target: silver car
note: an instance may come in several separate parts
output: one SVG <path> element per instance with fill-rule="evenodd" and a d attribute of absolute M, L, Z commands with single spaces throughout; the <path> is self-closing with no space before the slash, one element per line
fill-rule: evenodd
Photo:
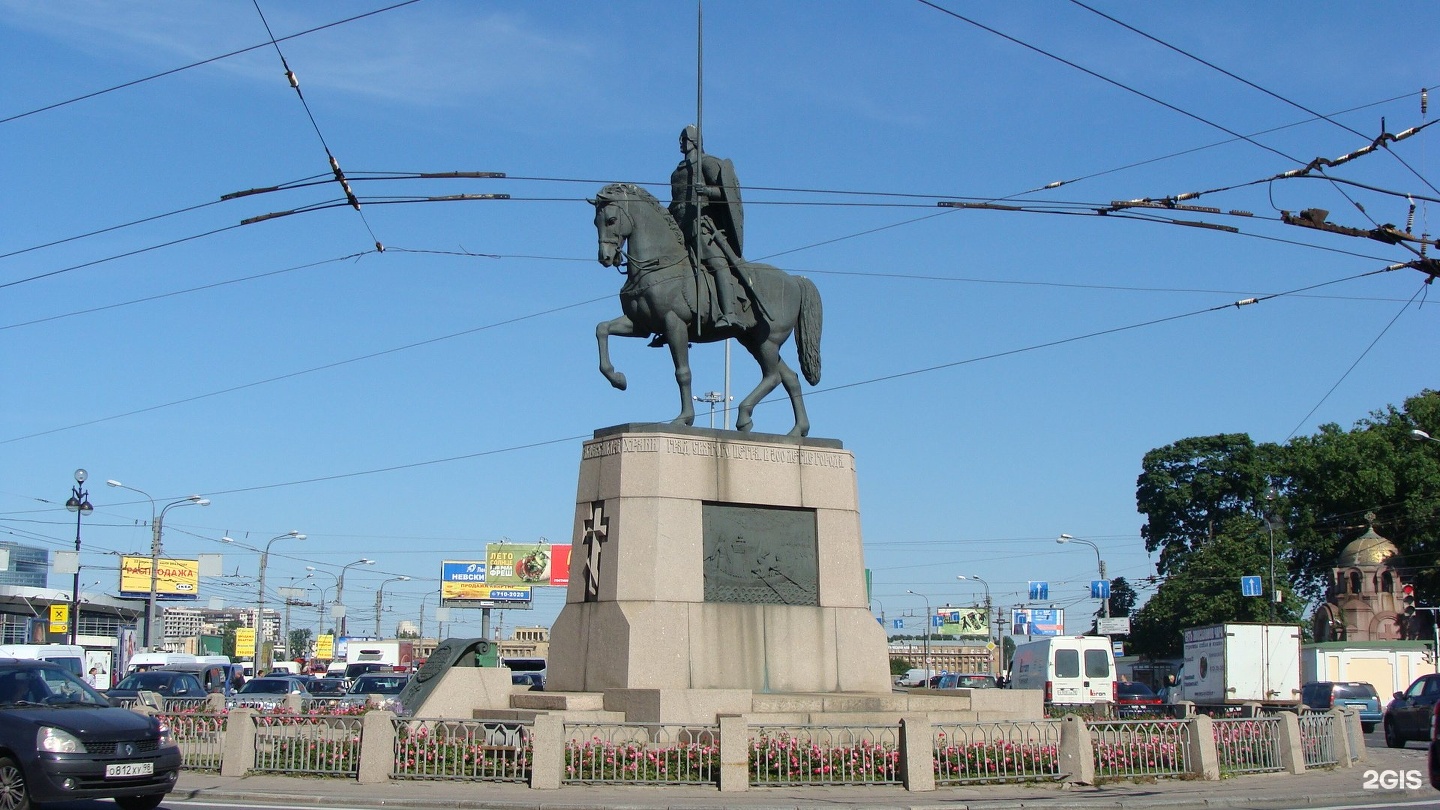
<path fill-rule="evenodd" d="M 298 695 L 301 700 L 309 698 L 309 693 L 302 681 L 296 678 L 268 676 L 250 679 L 234 696 L 227 700 L 228 707 L 272 708 L 283 703 L 288 695 Z"/>

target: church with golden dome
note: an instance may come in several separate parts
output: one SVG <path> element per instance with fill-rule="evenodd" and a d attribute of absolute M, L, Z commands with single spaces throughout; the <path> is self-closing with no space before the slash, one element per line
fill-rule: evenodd
<path fill-rule="evenodd" d="M 1399 563 L 1400 552 L 1394 543 L 1375 532 L 1374 513 L 1365 515 L 1369 525 L 1365 532 L 1345 546 L 1338 557 L 1327 589 L 1326 602 L 1313 615 L 1315 641 L 1377 641 L 1413 638 L 1417 622 L 1405 615 L 1403 570 L 1391 563 Z"/>

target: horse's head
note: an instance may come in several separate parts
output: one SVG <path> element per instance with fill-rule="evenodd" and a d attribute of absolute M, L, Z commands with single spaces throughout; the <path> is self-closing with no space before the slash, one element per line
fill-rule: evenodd
<path fill-rule="evenodd" d="M 623 262 L 623 245 L 634 230 L 634 221 L 624 204 L 634 197 L 635 187 L 627 184 L 611 184 L 602 189 L 591 202 L 596 208 L 595 221 L 599 243 L 598 261 L 605 267 L 619 267 Z"/>

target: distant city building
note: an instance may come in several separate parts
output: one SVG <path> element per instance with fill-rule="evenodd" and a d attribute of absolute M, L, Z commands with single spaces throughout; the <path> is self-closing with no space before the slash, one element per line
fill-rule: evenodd
<path fill-rule="evenodd" d="M 9 563 L 5 570 L 0 570 L 0 585 L 9 585 L 42 588 L 47 587 L 47 576 L 49 568 L 49 554 L 46 549 L 21 544 L 9 541 L 0 541 L 0 550 L 9 551 Z"/>
<path fill-rule="evenodd" d="M 419 637 L 419 627 L 415 622 L 408 620 L 402 620 L 397 623 L 396 632 L 396 637 Z"/>
<path fill-rule="evenodd" d="M 549 634 L 549 628 L 537 627 L 519 627 L 515 628 L 510 639 L 498 641 L 499 655 L 503 658 L 544 658 L 548 660 Z"/>

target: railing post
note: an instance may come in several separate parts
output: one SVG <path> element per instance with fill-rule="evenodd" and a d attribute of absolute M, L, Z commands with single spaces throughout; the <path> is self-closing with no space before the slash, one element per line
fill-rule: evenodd
<path fill-rule="evenodd" d="M 302 700 L 299 694 L 292 693 L 284 695 L 283 703 L 284 708 L 290 712 L 299 714 L 302 709 Z"/>
<path fill-rule="evenodd" d="M 738 792 L 747 791 L 750 785 L 749 762 L 749 743 L 748 726 L 742 715 L 720 715 L 718 719 L 719 723 L 719 788 L 721 792 Z"/>
<path fill-rule="evenodd" d="M 1336 753 L 1338 767 L 1345 768 L 1353 767 L 1348 731 L 1348 719 L 1346 712 L 1338 708 L 1334 708 L 1326 712 L 1331 719 L 1330 731 L 1332 748 Z M 1359 738 L 1363 741 L 1363 737 Z"/>
<path fill-rule="evenodd" d="M 1247 702 L 1241 705 L 1240 717 L 1247 718 L 1258 718 L 1263 716 L 1263 705 L 1257 702 Z"/>
<path fill-rule="evenodd" d="M 230 711 L 226 719 L 222 750 L 221 776 L 243 776 L 254 767 L 255 760 L 255 747 L 256 729 L 254 720 L 255 712 L 247 708 L 235 708 Z"/>
<path fill-rule="evenodd" d="M 1174 703 L 1174 710 L 1176 718 L 1181 719 L 1188 719 L 1196 716 L 1195 704 L 1191 701 L 1185 700 L 1181 700 Z"/>
<path fill-rule="evenodd" d="M 1351 753 L 1355 762 L 1362 762 L 1368 759 L 1363 728 L 1360 718 L 1359 709 L 1341 709 L 1346 716 L 1345 722 L 1350 739 L 1358 741 L 1358 750 L 1352 746 Z"/>
<path fill-rule="evenodd" d="M 226 697 L 221 693 L 212 693 L 207 696 L 205 711 L 218 713 L 224 711 L 226 707 Z"/>
<path fill-rule="evenodd" d="M 1290 711 L 1280 711 L 1278 715 L 1280 721 L 1279 749 L 1280 764 L 1284 772 L 1292 774 L 1299 774 L 1304 772 L 1306 768 L 1303 743 L 1299 726 L 1298 715 Z"/>
<path fill-rule="evenodd" d="M 935 790 L 933 733 L 928 714 L 907 714 L 900 717 L 899 742 L 899 760 L 901 780 L 906 790 L 918 792 Z"/>
<path fill-rule="evenodd" d="M 1088 724 L 1079 715 L 1067 714 L 1061 720 L 1061 732 L 1058 754 L 1059 760 L 1058 764 L 1062 779 L 1065 783 L 1088 785 L 1095 783 L 1095 762 L 1093 742 Z"/>
<path fill-rule="evenodd" d="M 1189 772 L 1204 780 L 1216 780 L 1220 779 L 1219 761 L 1212 718 L 1205 715 L 1193 715 L 1186 720 L 1186 743 L 1188 750 L 1187 763 Z"/>
<path fill-rule="evenodd" d="M 540 714 L 535 717 L 531 729 L 532 754 L 530 788 L 535 789 L 558 789 L 561 785 L 565 763 L 565 735 L 563 719 L 559 714 Z"/>
<path fill-rule="evenodd" d="M 362 717 L 357 778 L 357 784 L 378 784 L 388 782 L 394 770 L 396 732 L 394 722 L 396 715 L 391 711 L 377 710 L 365 713 Z"/>

